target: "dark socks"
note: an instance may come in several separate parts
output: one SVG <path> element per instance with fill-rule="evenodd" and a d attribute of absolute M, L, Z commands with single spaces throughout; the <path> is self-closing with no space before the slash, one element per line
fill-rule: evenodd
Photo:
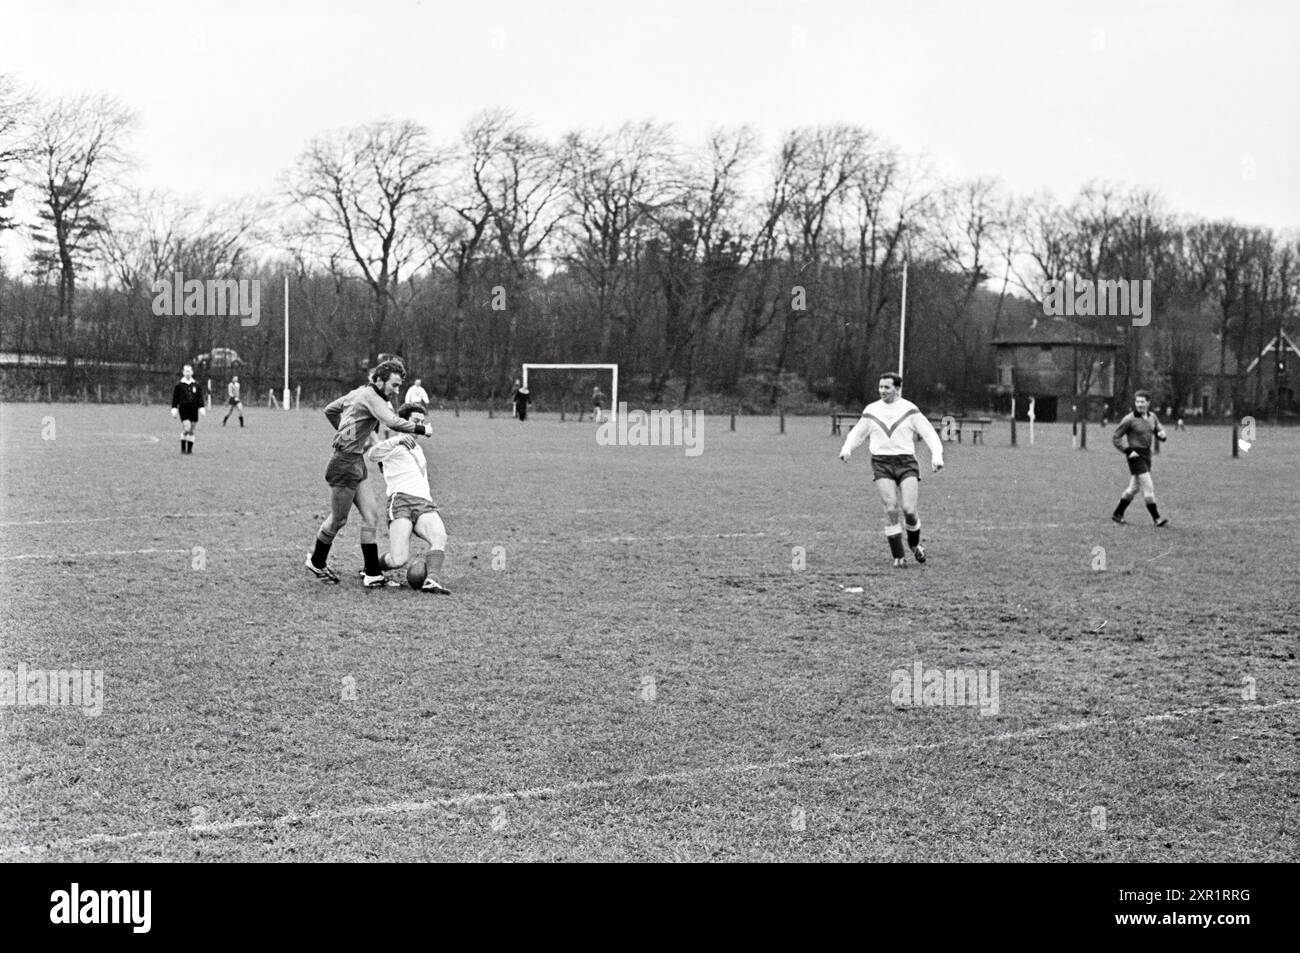
<path fill-rule="evenodd" d="M 332 541 L 322 541 L 318 536 L 312 557 L 312 563 L 318 568 L 325 568 L 332 543 Z"/>
<path fill-rule="evenodd" d="M 1158 522 L 1160 518 L 1157 505 L 1153 500 L 1146 503 L 1146 507 L 1154 522 Z"/>
<path fill-rule="evenodd" d="M 904 558 L 905 553 L 901 533 L 887 534 L 887 540 L 892 554 L 895 559 Z"/>
<path fill-rule="evenodd" d="M 905 517 L 906 530 L 907 536 L 907 543 L 910 548 L 914 549 L 919 545 L 921 536 L 919 525 L 919 518 L 914 517 L 910 519 Z"/>
<path fill-rule="evenodd" d="M 1128 506 L 1131 501 L 1131 498 L 1122 496 L 1113 514 L 1118 517 L 1122 517 Z"/>
<path fill-rule="evenodd" d="M 364 560 L 366 574 L 370 576 L 377 576 L 383 573 L 383 566 L 380 561 L 377 543 L 372 543 L 368 544 L 362 543 L 361 548 Z"/>

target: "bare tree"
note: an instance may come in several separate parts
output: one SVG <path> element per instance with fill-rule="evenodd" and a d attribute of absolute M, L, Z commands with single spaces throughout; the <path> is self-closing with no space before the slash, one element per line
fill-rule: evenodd
<path fill-rule="evenodd" d="M 566 260 L 589 280 L 592 290 L 592 306 L 599 322 L 599 354 L 609 355 L 614 323 L 622 325 L 626 339 L 634 339 L 640 309 L 634 295 L 627 295 L 633 273 L 629 265 L 636 261 L 658 214 L 680 198 L 681 182 L 674 144 L 668 127 L 648 121 L 625 124 L 613 133 L 597 134 L 573 133 L 565 138 L 566 195 L 570 213 L 566 223 Z"/>
<path fill-rule="evenodd" d="M 393 311 L 401 311 L 409 301 L 401 293 L 405 269 L 422 259 L 415 223 L 423 202 L 435 186 L 434 176 L 446 157 L 430 148 L 424 128 L 412 122 L 379 121 L 315 139 L 303 153 L 288 178 L 288 192 L 296 206 L 305 213 L 304 230 L 317 240 L 317 251 L 324 259 L 354 266 L 372 295 L 373 309 L 369 338 L 369 360 L 374 361 L 382 347 L 386 324 Z"/>
<path fill-rule="evenodd" d="M 58 312 L 63 323 L 70 325 L 74 308 L 77 272 L 86 266 L 107 223 L 106 195 L 118 171 L 127 163 L 122 141 L 135 123 L 134 114 L 109 97 L 82 95 L 45 104 L 35 128 L 27 167 L 29 180 L 40 196 L 39 223 L 32 234 L 38 246 L 36 260 L 58 268 Z"/>
<path fill-rule="evenodd" d="M 14 169 L 23 166 L 32 149 L 30 122 L 34 113 L 35 99 L 18 84 L 17 80 L 10 74 L 0 74 L 0 232 L 16 227 L 10 210 L 19 186 L 12 178 Z"/>

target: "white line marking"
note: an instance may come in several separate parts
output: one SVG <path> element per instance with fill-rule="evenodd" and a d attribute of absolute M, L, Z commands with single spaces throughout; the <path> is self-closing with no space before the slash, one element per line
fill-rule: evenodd
<path fill-rule="evenodd" d="M 852 761 L 949 748 L 978 747 L 986 744 L 1043 738 L 1050 735 L 1172 721 L 1199 715 L 1259 712 L 1300 705 L 1300 698 L 1267 704 L 1187 708 L 1125 719 L 1093 718 L 995 734 L 979 738 L 859 749 L 855 751 L 793 758 L 780 761 L 723 766 L 712 766 L 655 774 L 626 775 L 605 780 L 576 781 L 557 785 L 496 792 L 482 792 L 418 801 L 400 801 L 318 811 L 304 814 L 291 813 L 271 819 L 253 818 L 202 825 L 181 826 L 116 834 L 97 833 L 86 837 L 58 840 L 45 845 L 0 847 L 0 857 L 35 854 L 53 850 L 145 840 L 164 839 L 187 833 L 219 835 L 249 829 L 374 816 L 379 817 L 502 802 L 557 797 L 594 790 L 608 790 L 654 784 L 669 784 L 713 776 L 735 776 L 823 764 L 834 765 Z"/>

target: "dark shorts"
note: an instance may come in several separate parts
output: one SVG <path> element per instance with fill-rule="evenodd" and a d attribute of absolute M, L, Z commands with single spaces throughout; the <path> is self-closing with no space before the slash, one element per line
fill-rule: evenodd
<path fill-rule="evenodd" d="M 326 469 L 325 478 L 328 486 L 355 489 L 367 478 L 368 473 L 363 455 L 359 453 L 345 453 L 335 452 L 332 456 Z"/>
<path fill-rule="evenodd" d="M 409 519 L 414 526 L 423 515 L 436 512 L 436 506 L 431 501 L 400 492 L 390 495 L 388 505 L 388 518 L 390 523 L 399 519 Z"/>
<path fill-rule="evenodd" d="M 593 399 L 593 407 L 596 409 L 602 409 L 602 401 L 599 399 Z"/>
<path fill-rule="evenodd" d="M 1151 461 L 1150 454 L 1139 451 L 1136 457 L 1126 455 L 1126 461 L 1128 465 L 1130 473 L 1135 476 L 1151 472 Z"/>
<path fill-rule="evenodd" d="M 872 455 L 872 462 L 873 480 L 887 479 L 900 484 L 906 477 L 913 477 L 920 481 L 920 472 L 918 463 L 914 455 Z"/>
<path fill-rule="evenodd" d="M 187 421 L 197 423 L 199 416 L 199 405 L 193 406 L 181 406 L 179 409 L 179 418 L 183 421 Z"/>
<path fill-rule="evenodd" d="M 228 405 L 232 406 L 236 406 L 241 404 L 241 399 L 232 397 L 228 399 Z"/>

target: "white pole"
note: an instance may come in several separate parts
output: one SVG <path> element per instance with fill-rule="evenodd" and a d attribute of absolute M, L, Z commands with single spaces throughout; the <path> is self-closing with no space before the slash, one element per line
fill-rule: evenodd
<path fill-rule="evenodd" d="M 612 369 L 612 386 L 610 419 L 612 423 L 617 424 L 616 418 L 619 411 L 618 398 L 618 366 L 614 365 Z"/>
<path fill-rule="evenodd" d="M 289 279 L 286 273 L 284 280 L 284 370 L 283 393 L 283 407 L 286 411 L 292 409 L 291 395 L 289 385 Z"/>
<path fill-rule="evenodd" d="M 905 258 L 903 268 L 900 321 L 900 331 L 898 373 L 900 377 L 903 376 L 904 366 L 904 352 L 905 334 L 906 314 L 907 280 L 908 263 Z"/>

